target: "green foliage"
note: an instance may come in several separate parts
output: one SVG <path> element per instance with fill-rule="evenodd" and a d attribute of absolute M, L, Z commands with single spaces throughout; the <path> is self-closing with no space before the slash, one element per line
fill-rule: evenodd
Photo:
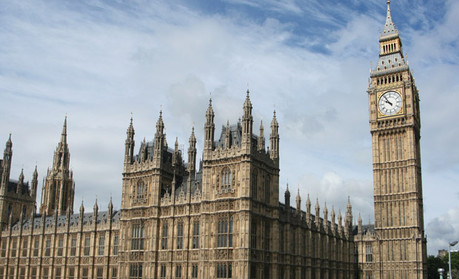
<path fill-rule="evenodd" d="M 440 279 L 438 271 L 439 268 L 443 268 L 445 270 L 444 274 L 443 279 L 447 279 L 448 277 L 447 275 L 449 271 L 448 260 L 448 254 L 446 254 L 446 256 L 439 258 L 441 257 L 433 256 L 429 256 L 427 260 L 428 275 L 428 279 Z M 457 278 L 459 279 L 459 252 L 458 252 L 451 253 L 451 255 L 452 277 L 456 279 Z"/>
<path fill-rule="evenodd" d="M 440 279 L 438 271 L 439 268 L 443 268 L 446 272 L 448 266 L 447 261 L 447 259 L 445 263 L 444 259 L 434 256 L 429 256 L 427 260 L 428 278 L 429 279 Z M 446 278 L 444 275 L 444 279 Z M 446 273 L 443 274 L 446 275 Z"/>

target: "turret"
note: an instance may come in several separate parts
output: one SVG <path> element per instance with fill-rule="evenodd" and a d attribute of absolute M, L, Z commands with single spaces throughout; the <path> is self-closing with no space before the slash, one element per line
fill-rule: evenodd
<path fill-rule="evenodd" d="M 156 130 L 154 144 L 154 150 L 155 148 L 154 155 L 157 159 L 158 158 L 160 157 L 163 149 L 166 146 L 164 128 L 164 123 L 162 117 L 162 111 L 160 111 L 159 119 L 157 121 L 156 126 Z"/>
<path fill-rule="evenodd" d="M 342 216 L 341 211 L 340 209 L 338 216 L 338 234 L 341 235 L 342 235 L 343 231 L 342 220 Z"/>
<path fill-rule="evenodd" d="M 263 121 L 261 121 L 260 124 L 260 129 L 258 141 L 258 145 L 257 148 L 259 152 L 261 152 L 265 150 L 265 145 L 264 130 Z"/>
<path fill-rule="evenodd" d="M 99 206 L 98 208 L 97 198 L 93 207 L 93 221 L 95 225 L 97 222 L 98 212 Z"/>
<path fill-rule="evenodd" d="M 197 152 L 196 147 L 196 143 L 197 141 L 194 132 L 194 128 L 193 126 L 191 135 L 189 139 L 188 158 L 188 171 L 192 177 L 193 175 L 194 177 L 196 170 L 196 156 Z"/>
<path fill-rule="evenodd" d="M 296 199 L 296 205 L 297 215 L 300 215 L 301 211 L 301 199 L 299 189 L 298 190 L 298 191 Z"/>
<path fill-rule="evenodd" d="M 244 112 L 242 119 L 242 146 L 249 149 L 246 151 L 250 152 L 252 135 L 253 125 L 252 109 L 252 105 L 250 99 L 250 93 L 248 89 L 247 91 L 246 100 L 245 100 L 243 108 Z"/>
<path fill-rule="evenodd" d="M 204 156 L 205 158 L 207 153 L 213 150 L 214 140 L 214 136 L 215 128 L 214 119 L 215 115 L 212 106 L 212 99 L 209 99 L 209 104 L 208 108 L 206 112 L 206 121 L 204 129 L 205 130 L 204 145 Z"/>
<path fill-rule="evenodd" d="M 350 236 L 352 229 L 352 208 L 350 200 L 350 197 L 348 197 L 348 201 L 346 213 L 344 228 L 344 233 L 345 231 L 346 236 Z"/>
<path fill-rule="evenodd" d="M 131 115 L 131 117 L 130 124 L 128 128 L 126 133 L 127 135 L 125 143 L 125 158 L 124 160 L 125 164 L 128 164 L 133 162 L 134 150 L 135 143 L 134 138 L 135 133 L 133 125 L 133 119 Z"/>
<path fill-rule="evenodd" d="M 360 236 L 363 232 L 362 223 L 362 219 L 360 214 L 359 212 L 358 223 L 358 233 Z"/>
<path fill-rule="evenodd" d="M 318 199 L 316 200 L 315 211 L 315 223 L 318 228 L 320 224 L 320 208 Z"/>
<path fill-rule="evenodd" d="M 108 216 L 109 220 L 111 220 L 113 216 L 113 207 L 112 198 L 110 195 L 110 200 L 108 204 Z"/>
<path fill-rule="evenodd" d="M 328 227 L 328 211 L 326 203 L 325 203 L 323 211 L 323 221 L 324 227 L 327 231 Z"/>
<path fill-rule="evenodd" d="M 9 136 L 8 140 L 7 140 L 2 163 L 2 172 L 0 184 L 1 190 L 2 193 L 6 193 L 9 181 L 11 167 L 12 153 L 13 155 L 12 149 L 12 145 L 11 134 L 9 134 Z"/>
<path fill-rule="evenodd" d="M 270 155 L 271 159 L 275 161 L 278 166 L 279 162 L 279 135 L 278 130 L 279 126 L 276 117 L 276 113 L 274 110 L 273 117 L 271 124 L 270 146 Z"/>
<path fill-rule="evenodd" d="M 288 183 L 287 186 L 286 190 L 284 194 L 285 206 L 288 214 L 289 212 L 290 214 L 290 193 L 288 187 Z"/>
<path fill-rule="evenodd" d="M 17 185 L 16 192 L 16 193 L 21 194 L 22 192 L 22 190 L 24 186 L 24 178 L 23 169 L 21 169 L 21 173 L 20 173 Z"/>
<path fill-rule="evenodd" d="M 335 219 L 335 211 L 333 206 L 332 205 L 331 218 L 331 228 L 332 232 L 335 232 L 336 228 Z"/>
<path fill-rule="evenodd" d="M 229 121 L 227 121 L 227 124 L 225 132 L 225 148 L 227 149 L 231 147 L 231 131 Z"/>
<path fill-rule="evenodd" d="M 309 194 L 308 194 L 306 202 L 306 219 L 309 225 L 310 225 L 312 221 L 311 212 L 311 203 L 310 199 Z"/>
<path fill-rule="evenodd" d="M 82 221 L 84 217 L 84 210 L 85 212 L 84 205 L 83 201 L 82 199 L 81 205 L 79 211 L 79 217 L 82 224 Z"/>
<path fill-rule="evenodd" d="M 53 170 L 59 170 L 68 171 L 69 167 L 70 157 L 67 141 L 67 117 L 66 115 L 64 122 L 61 135 L 61 138 L 55 151 L 53 165 Z"/>
<path fill-rule="evenodd" d="M 37 166 L 35 166 L 35 170 L 34 170 L 32 182 L 31 186 L 31 192 L 30 194 L 34 201 L 36 199 L 38 184 L 38 175 Z"/>

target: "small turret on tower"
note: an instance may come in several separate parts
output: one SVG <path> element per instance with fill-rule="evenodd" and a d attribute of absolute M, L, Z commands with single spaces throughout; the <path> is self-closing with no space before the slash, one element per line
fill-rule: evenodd
<path fill-rule="evenodd" d="M 248 89 L 247 91 L 246 100 L 245 100 L 243 108 L 244 111 L 242 119 L 242 146 L 246 147 L 246 151 L 250 152 L 251 147 L 251 143 L 253 128 L 253 127 L 252 104 L 250 100 L 250 93 Z"/>
<path fill-rule="evenodd" d="M 125 164 L 129 164 L 133 162 L 134 150 L 135 143 L 134 139 L 135 131 L 133 125 L 133 118 L 131 115 L 130 124 L 127 130 L 126 135 L 127 135 L 125 143 L 125 158 L 124 162 Z"/>
<path fill-rule="evenodd" d="M 261 121 L 260 124 L 260 129 L 258 141 L 258 145 L 257 147 L 258 151 L 263 152 L 265 151 L 265 145 L 264 130 L 263 121 Z"/>
<path fill-rule="evenodd" d="M 208 154 L 210 156 L 209 152 L 213 150 L 214 144 L 214 138 L 215 128 L 214 119 L 215 115 L 212 106 L 212 100 L 210 97 L 209 102 L 209 104 L 206 113 L 206 121 L 204 129 L 205 130 L 204 143 L 204 158 L 207 158 Z"/>
<path fill-rule="evenodd" d="M 278 131 L 279 127 L 276 117 L 276 111 L 274 111 L 273 114 L 273 118 L 271 124 L 270 146 L 270 156 L 272 160 L 274 160 L 278 167 L 279 163 L 279 135 Z"/>
<path fill-rule="evenodd" d="M 196 153 L 197 155 L 196 143 L 197 141 L 194 132 L 194 126 L 192 129 L 191 135 L 189 139 L 188 158 L 188 171 L 190 174 L 193 178 L 196 172 Z"/>

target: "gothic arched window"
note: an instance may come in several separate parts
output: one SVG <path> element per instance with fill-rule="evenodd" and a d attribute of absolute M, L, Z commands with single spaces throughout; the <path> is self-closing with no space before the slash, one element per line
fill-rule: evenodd
<path fill-rule="evenodd" d="M 231 187 L 231 172 L 229 168 L 225 168 L 222 172 L 222 189 L 230 189 Z"/>

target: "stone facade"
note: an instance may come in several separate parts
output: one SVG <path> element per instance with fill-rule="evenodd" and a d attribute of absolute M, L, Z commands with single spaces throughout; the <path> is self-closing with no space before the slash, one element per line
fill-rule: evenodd
<path fill-rule="evenodd" d="M 420 125 L 419 94 L 409 67 L 402 52 L 402 44 L 398 31 L 395 27 L 391 16 L 390 4 L 388 0 L 386 24 L 380 36 L 380 47 L 378 65 L 371 71 L 368 91 L 370 114 L 370 129 L 372 137 L 373 157 L 375 226 L 363 228 L 360 220 L 358 232 L 355 238 L 359 256 L 359 264 L 362 276 L 369 279 L 410 278 L 427 278 L 427 259 L 426 240 L 424 232 L 420 145 Z"/>
<path fill-rule="evenodd" d="M 92 213 L 86 213 L 82 203 L 79 214 L 73 214 L 74 190 L 73 175 L 69 167 L 70 155 L 67 143 L 67 120 L 54 156 L 53 168 L 49 170 L 44 183 L 39 214 L 36 213 L 35 201 L 38 175 L 35 170 L 30 190 L 22 175 L 17 183 L 9 179 L 12 153 L 11 136 L 7 142 L 1 166 L 0 204 L 1 208 L 0 278 L 277 278 L 326 279 L 363 278 L 373 279 L 420 278 L 425 276 L 425 240 L 423 226 L 419 146 L 419 96 L 412 76 L 401 52 L 401 41 L 391 19 L 389 5 L 385 31 L 381 36 L 380 62 L 371 74 L 371 83 L 369 88 L 370 122 L 373 143 L 375 212 L 375 225 L 363 226 L 360 216 L 357 227 L 353 227 L 352 207 L 349 200 L 344 215 L 324 206 L 322 212 L 318 200 L 312 212 L 309 195 L 305 201 L 306 211 L 301 210 L 301 198 L 298 193 L 295 206 L 291 206 L 291 195 L 287 185 L 283 203 L 279 203 L 279 126 L 275 112 L 270 125 L 269 144 L 265 144 L 264 126 L 262 122 L 258 133 L 253 132 L 252 104 L 247 90 L 242 117 L 236 124 L 223 126 L 219 139 L 215 137 L 214 113 L 211 99 L 205 114 L 204 145 L 201 162 L 197 163 L 196 136 L 192 128 L 185 162 L 177 139 L 173 148 L 168 147 L 161 111 L 157 121 L 155 137 L 151 142 L 142 141 L 135 155 L 135 132 L 132 118 L 126 135 L 122 188 L 121 211 L 114 211 L 111 201 L 106 212 L 100 212 L 96 201 Z"/>

